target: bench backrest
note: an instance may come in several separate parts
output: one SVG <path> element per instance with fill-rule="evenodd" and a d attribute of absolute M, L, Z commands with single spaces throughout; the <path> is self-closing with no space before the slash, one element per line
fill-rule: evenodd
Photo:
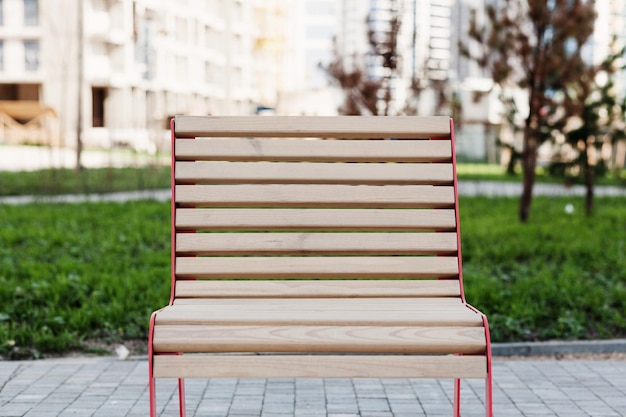
<path fill-rule="evenodd" d="M 446 117 L 204 117 L 182 116 L 173 120 L 172 219 L 172 302 L 179 304 L 202 302 L 203 298 L 226 297 L 403 297 L 411 296 L 463 298 L 453 132 L 452 121 Z"/>

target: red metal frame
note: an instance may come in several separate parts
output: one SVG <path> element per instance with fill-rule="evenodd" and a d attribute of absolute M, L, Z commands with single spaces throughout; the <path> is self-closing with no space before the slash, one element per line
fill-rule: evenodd
<path fill-rule="evenodd" d="M 175 132 L 175 119 L 172 119 L 170 124 L 171 130 L 171 286 L 170 305 L 172 305 L 175 299 L 176 277 L 175 270 L 176 272 L 175 238 L 176 234 L 176 198 L 175 189 L 176 191 L 175 182 L 175 143 L 176 139 Z"/>
<path fill-rule="evenodd" d="M 457 161 L 456 160 L 454 125 L 453 119 L 450 117 L 450 135 L 452 155 L 452 161 L 454 184 L 453 182 L 455 201 L 455 216 L 457 240 L 457 253 L 459 277 L 460 295 L 463 302 L 466 303 L 463 282 L 462 265 L 461 236 L 460 233 L 460 217 L 458 197 L 458 184 L 456 168 Z"/>
<path fill-rule="evenodd" d="M 171 137 L 171 288 L 170 301 L 169 305 L 173 304 L 175 298 L 176 282 L 176 252 L 175 247 L 176 225 L 175 170 L 175 143 L 176 139 L 175 132 L 175 118 L 170 121 Z M 154 357 L 153 344 L 154 326 L 156 317 L 158 310 L 151 315 L 149 331 L 148 351 L 149 381 L 149 399 L 150 417 L 156 417 L 156 383 L 153 372 Z M 179 413 L 180 417 L 186 417 L 184 379 L 180 378 L 178 380 L 179 408 Z M 177 355 L 181 353 L 174 353 Z"/>
<path fill-rule="evenodd" d="M 490 334 L 487 317 L 475 308 L 467 303 L 465 297 L 463 281 L 462 256 L 460 222 L 459 200 L 457 170 L 457 164 L 455 146 L 454 121 L 450 117 L 450 136 L 452 151 L 452 160 L 454 184 L 455 208 L 455 215 L 457 239 L 457 251 L 459 278 L 460 294 L 462 301 L 468 308 L 481 316 L 485 330 L 486 344 L 487 374 L 485 381 L 485 407 L 486 417 L 493 417 L 492 390 L 493 381 L 492 370 L 492 358 Z M 460 417 L 460 411 L 461 395 L 460 397 L 461 379 L 454 379 L 454 417 Z"/>

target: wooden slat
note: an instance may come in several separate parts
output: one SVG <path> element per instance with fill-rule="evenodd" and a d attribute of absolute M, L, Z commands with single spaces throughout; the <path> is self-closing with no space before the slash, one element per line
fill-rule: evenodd
<path fill-rule="evenodd" d="M 450 186 L 407 185 L 372 186 L 364 185 L 359 186 L 343 185 L 263 185 L 179 185 L 175 186 L 176 202 L 185 205 L 195 205 L 219 207 L 300 207 L 357 208 L 361 207 L 374 208 L 451 208 L 454 203 L 454 188 Z"/>
<path fill-rule="evenodd" d="M 177 233 L 176 238 L 176 253 L 183 254 L 224 255 L 243 254 L 350 254 L 433 254 L 454 253 L 457 248 L 457 233 Z"/>
<path fill-rule="evenodd" d="M 176 210 L 176 227 L 181 230 L 304 230 L 317 229 L 340 230 L 454 230 L 455 224 L 454 209 L 427 210 L 417 209 L 256 209 L 219 209 L 181 208 Z"/>
<path fill-rule="evenodd" d="M 176 160 L 250 161 L 285 161 L 298 162 L 302 161 L 321 162 L 437 162 L 452 161 L 451 140 L 410 140 L 382 141 L 378 140 L 360 141 L 356 147 L 353 141 L 315 139 L 311 140 L 258 139 L 220 138 L 207 138 L 198 140 L 177 139 L 175 143 Z"/>
<path fill-rule="evenodd" d="M 237 116 L 204 117 L 199 116 L 177 116 L 175 120 L 175 134 L 177 138 L 194 137 L 321 137 L 344 138 L 417 138 L 450 137 L 450 119 L 446 117 L 410 117 L 406 116 L 388 117 L 353 117 L 347 116 L 315 117 L 297 117 L 283 116 L 261 117 L 251 116 L 247 117 Z"/>
<path fill-rule="evenodd" d="M 482 319 L 480 315 L 465 307 L 450 307 L 446 310 L 442 309 L 426 309 L 414 310 L 409 307 L 405 310 L 399 310 L 375 309 L 371 311 L 363 310 L 335 310 L 331 307 L 323 308 L 303 308 L 292 311 L 282 311 L 272 308 L 265 308 L 260 302 L 256 309 L 230 311 L 206 304 L 169 306 L 157 314 L 155 324 L 160 325 L 268 325 L 276 326 L 293 325 L 322 326 L 462 326 L 483 326 Z"/>
<path fill-rule="evenodd" d="M 437 310 L 441 311 L 456 308 L 469 308 L 459 297 L 433 298 L 412 298 L 409 309 L 406 300 L 393 299 L 381 297 L 361 298 L 310 298 L 288 299 L 278 297 L 261 299 L 244 298 L 221 298 L 213 299 L 201 298 L 184 298 L 175 300 L 174 304 L 187 305 L 191 311 L 194 305 L 205 305 L 211 308 L 234 311 L 254 311 L 260 308 L 275 311 L 296 311 L 301 309 L 316 310 L 320 311 L 327 308 L 331 308 L 335 311 L 401 311 L 407 308 L 411 311 Z M 254 282 L 246 281 L 253 287 Z"/>
<path fill-rule="evenodd" d="M 197 162 L 176 162 L 176 184 L 301 184 L 368 184 L 375 185 L 398 184 L 431 184 L 435 185 L 452 184 L 453 172 L 451 164 L 426 164 L 350 163 L 345 164 L 333 163 L 317 163 L 267 162 L 218 162 L 201 161 Z"/>
<path fill-rule="evenodd" d="M 485 356 L 456 356 L 452 355 L 436 356 L 413 356 L 365 355 L 353 356 L 335 355 L 180 355 L 155 355 L 154 360 L 154 376 L 158 378 L 326 378 L 334 377 L 339 378 L 485 378 L 487 373 L 487 360 Z"/>
<path fill-rule="evenodd" d="M 183 277 L 212 278 L 218 279 L 223 278 L 235 279 L 240 278 L 302 278 L 306 279 L 325 278 L 400 278 L 445 277 L 456 276 L 458 272 L 457 257 L 372 257 L 358 256 L 360 257 L 179 257 L 176 261 L 176 276 Z"/>
<path fill-rule="evenodd" d="M 484 354 L 486 346 L 484 329 L 480 327 L 355 326 L 272 326 L 252 325 L 244 326 L 160 325 L 154 327 L 153 348 L 156 353 L 171 352 L 282 352 L 305 353 L 378 353 L 413 354 L 419 353 L 440 354 Z"/>
<path fill-rule="evenodd" d="M 177 280 L 175 292 L 177 298 L 227 298 L 231 297 L 260 298 L 291 298 L 356 297 L 456 297 L 460 296 L 459 280 L 344 280 L 332 281 L 310 280 L 289 280 L 255 281 L 253 286 L 247 281 L 237 281 Z"/>

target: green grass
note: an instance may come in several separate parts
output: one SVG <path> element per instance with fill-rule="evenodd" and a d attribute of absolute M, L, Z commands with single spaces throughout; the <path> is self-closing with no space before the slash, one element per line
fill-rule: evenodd
<path fill-rule="evenodd" d="M 81 348 L 86 340 L 97 339 L 114 342 L 126 339 L 146 339 L 150 312 L 168 302 L 170 283 L 169 235 L 170 217 L 168 203 L 146 201 L 122 203 L 50 204 L 30 204 L 22 206 L 0 206 L 0 355 L 6 358 L 34 357 Z M 494 342 L 534 340 L 626 337 L 626 198 L 602 198 L 597 200 L 597 212 L 591 219 L 583 216 L 583 201 L 577 198 L 536 198 L 530 225 L 517 222 L 517 199 L 462 198 L 460 203 L 465 287 L 468 301 L 488 314 Z M 575 214 L 566 215 L 563 207 L 569 202 L 575 205 Z"/>
<path fill-rule="evenodd" d="M 523 178 L 520 166 L 516 167 L 515 175 L 507 174 L 505 167 L 497 164 L 475 163 L 457 163 L 457 175 L 460 180 L 495 181 L 502 182 L 521 182 Z M 582 184 L 582 178 L 570 178 L 566 179 L 562 177 L 550 175 L 544 167 L 538 167 L 536 171 L 536 181 L 537 183 L 570 184 Z M 626 186 L 626 169 L 608 172 L 605 176 L 596 179 L 596 185 Z"/>
<path fill-rule="evenodd" d="M 466 198 L 461 200 L 461 224 L 465 287 L 468 300 L 487 313 L 493 327 L 492 334 L 494 341 L 511 341 L 624 337 L 626 333 L 626 225 L 626 198 L 598 198 L 595 216 L 585 218 L 582 198 L 535 198 L 530 224 L 520 224 L 517 220 L 517 199 Z M 564 207 L 568 202 L 575 206 L 574 215 L 565 214 Z"/>
<path fill-rule="evenodd" d="M 77 172 L 70 169 L 51 169 L 29 172 L 12 172 L 0 171 L 0 196 L 31 195 L 53 195 L 79 193 L 100 193 L 146 189 L 170 188 L 170 166 L 154 165 L 137 168 L 110 168 L 88 169 Z M 475 163 L 460 163 L 457 168 L 459 180 L 477 180 L 522 182 L 521 172 L 514 175 L 507 175 L 504 168 L 499 165 Z M 626 169 L 619 172 L 612 172 L 597 181 L 597 185 L 617 185 L 626 186 Z M 543 169 L 538 168 L 537 182 L 563 184 L 565 179 L 548 176 Z"/>
<path fill-rule="evenodd" d="M 169 239 L 170 217 L 168 204 L 152 202 L 130 202 L 125 204 L 105 203 L 72 205 L 62 204 L 34 204 L 22 206 L 0 206 L 2 225 L 0 232 L 0 354 L 6 357 L 36 357 L 41 353 L 59 353 L 78 348 L 86 338 L 96 338 L 113 341 L 146 337 L 148 319 L 152 310 L 168 302 L 169 280 Z"/>
<path fill-rule="evenodd" d="M 170 166 L 153 165 L 136 168 L 108 168 L 86 169 L 76 172 L 70 169 L 50 169 L 28 172 L 16 172 L 0 171 L 0 196 L 29 195 L 52 195 L 82 193 L 101 193 L 147 189 L 170 188 Z"/>

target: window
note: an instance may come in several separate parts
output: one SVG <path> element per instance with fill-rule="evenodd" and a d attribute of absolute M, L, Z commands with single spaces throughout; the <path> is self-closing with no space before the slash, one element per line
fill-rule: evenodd
<path fill-rule="evenodd" d="M 35 26 L 39 24 L 39 15 L 38 0 L 24 0 L 24 26 Z"/>
<path fill-rule="evenodd" d="M 4 15 L 3 11 L 4 9 L 3 0 L 0 0 L 0 26 L 3 25 Z"/>
<path fill-rule="evenodd" d="M 92 87 L 92 127 L 105 127 L 105 105 L 108 93 L 107 89 L 103 87 Z"/>
<path fill-rule="evenodd" d="M 25 70 L 28 71 L 37 71 L 39 68 L 39 42 L 35 40 L 25 41 L 24 42 Z"/>
<path fill-rule="evenodd" d="M 39 23 L 39 9 L 38 0 L 24 0 L 24 26 L 37 26 Z"/>

